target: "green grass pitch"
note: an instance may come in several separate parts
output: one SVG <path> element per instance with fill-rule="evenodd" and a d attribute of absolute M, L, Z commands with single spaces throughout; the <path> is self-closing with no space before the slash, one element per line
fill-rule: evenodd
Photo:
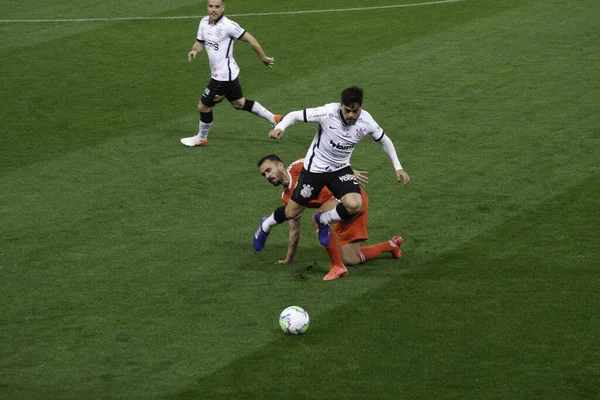
<path fill-rule="evenodd" d="M 206 15 L 204 1 L 8 1 L 0 6 L 0 399 L 600 399 L 600 165 L 600 41 L 598 0 L 470 0 L 433 4 L 380 0 L 368 2 L 227 0 L 226 13 L 259 40 L 268 55 L 277 58 L 273 71 L 264 67 L 246 43 L 235 43 L 245 94 L 278 114 L 336 101 L 342 88 L 355 84 L 365 88 L 365 105 L 396 144 L 399 157 L 414 181 L 407 188 L 397 184 L 389 160 L 377 144 L 366 140 L 354 151 L 353 166 L 370 171 L 370 244 L 403 235 L 404 260 L 383 257 L 350 269 L 349 278 L 323 283 L 328 260 L 305 218 L 297 261 L 288 267 L 273 264 L 286 254 L 287 226 L 275 228 L 263 252 L 253 252 L 251 241 L 260 218 L 280 205 L 279 189 L 270 187 L 257 172 L 256 159 L 273 152 L 288 162 L 304 156 L 316 127 L 301 123 L 289 129 L 281 142 L 269 141 L 266 121 L 222 104 L 218 105 L 208 147 L 187 149 L 178 140 L 197 131 L 197 102 L 209 78 L 205 54 L 189 65 L 186 60 L 200 18 L 174 18 Z M 311 326 L 305 336 L 287 337 L 278 329 L 278 314 L 289 305 L 303 306 L 311 315 Z"/>

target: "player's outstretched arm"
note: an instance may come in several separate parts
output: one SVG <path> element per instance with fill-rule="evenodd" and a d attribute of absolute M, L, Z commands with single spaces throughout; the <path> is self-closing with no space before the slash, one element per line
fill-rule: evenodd
<path fill-rule="evenodd" d="M 379 142 L 386 153 L 390 159 L 395 169 L 396 173 L 397 181 L 402 183 L 406 185 L 410 183 L 410 176 L 404 171 L 402 166 L 399 160 L 394 146 L 391 140 L 384 133 L 384 136 Z"/>
<path fill-rule="evenodd" d="M 258 56 L 263 64 L 272 69 L 274 62 L 274 57 L 270 57 L 266 56 L 261 46 L 257 40 L 249 33 L 245 32 L 240 39 L 241 40 L 247 42 Z"/>
<path fill-rule="evenodd" d="M 277 124 L 273 130 L 269 132 L 269 138 L 276 139 L 276 140 L 280 139 L 286 129 L 297 122 L 303 120 L 303 111 L 294 111 L 289 113 Z"/>
<path fill-rule="evenodd" d="M 289 221 L 289 237 L 287 253 L 286 258 L 282 260 L 279 260 L 275 263 L 280 264 L 288 264 L 292 262 L 295 256 L 298 247 L 301 229 L 300 217 Z"/>

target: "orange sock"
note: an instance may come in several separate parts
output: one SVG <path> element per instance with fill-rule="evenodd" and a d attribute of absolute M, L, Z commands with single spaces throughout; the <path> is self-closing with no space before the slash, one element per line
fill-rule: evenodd
<path fill-rule="evenodd" d="M 374 258 L 385 252 L 390 252 L 396 247 L 390 240 L 385 242 L 379 243 L 371 246 L 361 247 L 360 250 L 360 254 L 362 263 L 366 262 L 366 261 Z"/>
<path fill-rule="evenodd" d="M 333 229 L 329 228 L 330 230 L 330 240 L 329 245 L 325 247 L 326 250 L 330 258 L 333 265 L 344 266 L 342 260 L 340 251 L 338 246 L 337 237 Z"/>

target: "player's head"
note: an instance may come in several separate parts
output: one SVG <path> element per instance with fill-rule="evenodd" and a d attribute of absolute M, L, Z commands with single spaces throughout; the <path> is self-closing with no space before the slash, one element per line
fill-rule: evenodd
<path fill-rule="evenodd" d="M 285 182 L 289 182 L 287 178 L 287 173 L 283 164 L 283 163 L 277 155 L 271 154 L 261 158 L 257 163 L 262 176 L 264 176 L 272 185 L 276 186 L 280 185 Z"/>
<path fill-rule="evenodd" d="M 211 22 L 213 23 L 219 20 L 222 16 L 224 12 L 224 0 L 208 0 L 207 3 L 208 14 Z"/>
<path fill-rule="evenodd" d="M 340 109 L 343 118 L 345 122 L 349 124 L 353 124 L 358 118 L 362 109 L 363 99 L 363 90 L 358 87 L 355 86 L 344 89 L 341 94 L 341 100 Z"/>

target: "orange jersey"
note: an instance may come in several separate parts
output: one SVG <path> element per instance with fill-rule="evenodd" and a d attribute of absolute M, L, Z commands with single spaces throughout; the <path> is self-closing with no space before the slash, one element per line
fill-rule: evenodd
<path fill-rule="evenodd" d="M 283 190 L 282 194 L 282 198 L 283 202 L 287 205 L 295 188 L 297 184 L 298 179 L 304 166 L 304 159 L 299 159 L 288 166 L 287 170 L 290 180 L 288 187 Z M 309 208 L 318 208 L 328 200 L 335 200 L 335 198 L 328 188 L 324 187 L 321 191 L 318 198 L 309 202 Z"/>

